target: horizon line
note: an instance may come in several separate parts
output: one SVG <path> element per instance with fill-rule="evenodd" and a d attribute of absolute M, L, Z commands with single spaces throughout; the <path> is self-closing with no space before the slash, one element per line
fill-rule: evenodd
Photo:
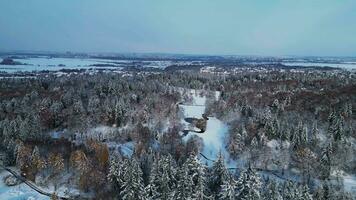
<path fill-rule="evenodd" d="M 4 54 L 8 53 L 31 54 L 68 54 L 66 55 L 75 54 L 108 54 L 127 55 L 131 54 L 152 55 L 168 55 L 175 56 L 173 55 L 190 56 L 197 56 L 195 57 L 201 56 L 212 57 L 216 56 L 227 57 L 273 57 L 271 58 L 280 57 L 318 57 L 333 58 L 331 57 L 338 58 L 356 58 L 356 54 L 355 56 L 347 55 L 338 56 L 334 55 L 287 55 L 289 54 L 283 55 L 274 55 L 252 54 L 223 54 L 215 53 L 217 54 L 207 53 L 192 53 L 170 52 L 138 52 L 140 51 L 134 52 L 122 52 L 116 51 L 118 52 L 102 51 L 97 52 L 91 51 L 72 51 L 70 50 L 66 51 L 60 50 L 62 51 L 56 50 L 0 50 L 0 53 Z"/>

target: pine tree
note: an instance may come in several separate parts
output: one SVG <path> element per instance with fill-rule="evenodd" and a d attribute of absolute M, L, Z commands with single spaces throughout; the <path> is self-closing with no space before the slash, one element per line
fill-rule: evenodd
<path fill-rule="evenodd" d="M 343 126 L 344 128 L 344 121 L 340 115 L 336 120 L 334 125 L 334 129 L 333 132 L 334 130 L 333 136 L 334 134 L 334 140 L 337 141 L 341 141 L 343 139 L 344 133 Z"/>
<path fill-rule="evenodd" d="M 271 110 L 273 113 L 277 113 L 279 110 L 280 105 L 278 99 L 275 99 L 272 104 L 271 106 Z"/>
<path fill-rule="evenodd" d="M 335 111 L 334 111 L 330 112 L 330 113 L 328 117 L 328 121 L 330 125 L 335 119 L 336 117 Z"/>
<path fill-rule="evenodd" d="M 243 125 L 241 129 L 241 138 L 243 143 L 244 143 L 246 138 L 248 134 L 246 130 L 245 125 Z"/>
<path fill-rule="evenodd" d="M 307 140 L 307 135 L 306 131 L 303 126 L 303 123 L 300 121 L 298 124 L 298 125 L 293 134 L 293 138 L 292 142 L 294 146 L 294 148 L 298 148 L 302 145 L 306 144 Z"/>
<path fill-rule="evenodd" d="M 159 166 L 158 162 L 159 162 L 158 158 L 155 158 L 154 162 L 153 162 L 151 171 L 149 180 L 149 184 L 147 185 L 145 189 L 146 193 L 148 199 L 157 199 L 159 196 L 159 191 L 160 178 L 159 174 L 160 174 Z"/>
<path fill-rule="evenodd" d="M 278 186 L 276 182 L 272 180 L 270 180 L 266 186 L 264 192 L 264 200 L 282 200 L 282 197 L 280 193 L 279 194 Z"/>
<path fill-rule="evenodd" d="M 19 125 L 20 132 L 19 136 L 23 142 L 24 141 L 25 141 L 30 138 L 29 127 L 29 121 L 28 123 L 29 119 L 27 118 L 26 117 L 23 121 L 22 119 Z"/>
<path fill-rule="evenodd" d="M 232 137 L 230 142 L 229 145 L 229 149 L 228 147 L 231 157 L 232 155 L 235 159 L 237 155 L 242 152 L 245 146 L 244 142 L 243 141 L 242 137 L 240 133 L 238 133 L 233 137 Z"/>
<path fill-rule="evenodd" d="M 307 185 L 305 185 L 299 190 L 301 190 L 301 194 L 300 198 L 301 196 L 300 200 L 311 200 L 313 199 L 309 191 L 309 189 Z"/>
<path fill-rule="evenodd" d="M 332 149 L 331 142 L 324 150 L 322 153 L 320 161 L 320 170 L 321 174 L 324 179 L 329 177 L 330 176 L 331 168 L 331 157 Z"/>
<path fill-rule="evenodd" d="M 349 103 L 348 106 L 347 112 L 349 117 L 352 117 L 353 112 L 352 108 L 353 109 L 352 107 L 352 103 Z"/>
<path fill-rule="evenodd" d="M 174 166 L 174 162 L 171 156 L 169 154 L 168 156 L 158 157 L 153 161 L 148 187 L 147 185 L 146 190 L 150 199 L 168 199 L 172 197 L 173 189 L 176 188 L 176 170 Z"/>
<path fill-rule="evenodd" d="M 207 188 L 206 171 L 206 167 L 202 165 L 196 156 L 191 155 L 187 160 L 185 163 L 188 169 L 188 176 L 190 176 L 191 177 L 193 186 L 192 187 L 193 192 L 192 197 L 196 200 L 202 200 L 207 198 Z"/>
<path fill-rule="evenodd" d="M 343 112 L 345 113 L 346 117 L 352 117 L 352 103 L 348 103 L 344 104 L 344 111 Z"/>
<path fill-rule="evenodd" d="M 270 121 L 268 121 L 265 125 L 265 130 L 266 134 L 269 139 L 273 139 L 277 137 L 276 123 L 278 123 L 274 121 L 277 119 L 274 118 L 272 122 Z"/>
<path fill-rule="evenodd" d="M 236 198 L 237 184 L 235 180 L 232 177 L 225 181 L 221 187 L 221 191 L 219 193 L 219 199 L 222 200 L 235 200 Z"/>
<path fill-rule="evenodd" d="M 145 193 L 146 197 L 144 197 L 148 200 L 153 200 L 158 199 L 157 196 L 157 194 L 155 188 L 154 189 L 153 185 L 149 184 L 145 187 Z"/>
<path fill-rule="evenodd" d="M 128 165 L 127 160 L 125 160 L 123 161 L 116 157 L 111 159 L 110 164 L 108 176 L 108 179 L 111 184 L 113 188 L 113 190 L 118 191 L 122 188 L 126 171 L 124 170 L 128 169 L 123 167 Z"/>
<path fill-rule="evenodd" d="M 237 195 L 237 199 L 246 200 L 257 200 L 262 199 L 260 193 L 260 189 L 262 184 L 259 177 L 251 167 L 248 168 L 248 169 L 242 172 L 237 182 L 237 186 L 238 190 Z"/>
<path fill-rule="evenodd" d="M 314 200 L 324 200 L 324 193 L 323 195 L 324 192 L 322 188 L 318 188 L 314 194 L 313 197 Z"/>
<path fill-rule="evenodd" d="M 171 186 L 173 185 L 170 185 L 172 179 L 170 177 L 169 171 L 165 170 L 161 175 L 160 190 L 161 188 L 160 195 L 161 199 L 170 199 L 172 196 L 174 191 L 174 187 Z M 174 185 L 176 185 L 175 183 Z"/>
<path fill-rule="evenodd" d="M 340 115 L 336 115 L 333 111 L 329 116 L 328 120 L 329 122 L 328 132 L 329 138 L 331 138 L 335 141 L 340 141 L 343 139 L 344 133 L 344 120 L 342 116 Z"/>
<path fill-rule="evenodd" d="M 40 170 L 46 167 L 46 162 L 41 158 L 38 146 L 35 146 L 32 153 L 31 158 L 31 162 L 32 168 L 35 172 L 36 173 Z"/>
<path fill-rule="evenodd" d="M 180 200 L 191 199 L 193 190 L 192 189 L 193 185 L 193 181 L 191 176 L 189 174 L 189 170 L 188 165 L 186 165 L 184 164 L 180 169 L 178 172 L 178 177 L 177 190 L 175 194 L 174 195 L 175 198 L 173 199 Z"/>
<path fill-rule="evenodd" d="M 305 145 L 308 143 L 308 130 L 306 126 L 303 126 L 302 129 L 301 134 L 302 132 L 301 137 L 301 142 L 304 146 Z"/>
<path fill-rule="evenodd" d="M 209 184 L 212 192 L 216 194 L 220 191 L 221 187 L 221 186 L 224 182 L 228 180 L 229 176 L 229 174 L 227 170 L 225 165 L 224 158 L 221 152 L 220 152 L 216 160 L 215 160 L 211 169 Z"/>
<path fill-rule="evenodd" d="M 332 193 L 331 188 L 327 182 L 324 182 L 322 189 L 323 199 L 326 200 L 331 200 L 332 198 Z"/>
<path fill-rule="evenodd" d="M 31 115 L 29 120 L 28 129 L 29 133 L 28 138 L 41 141 L 42 139 L 43 141 L 44 137 L 42 137 L 41 132 L 40 118 L 39 115 L 35 114 L 33 115 Z"/>
<path fill-rule="evenodd" d="M 120 194 L 123 200 L 145 200 L 146 198 L 144 187 L 143 179 L 142 176 L 142 172 L 138 162 L 133 158 L 124 166 L 124 170 L 126 171 L 123 182 L 122 188 L 123 188 Z"/>
<path fill-rule="evenodd" d="M 300 189 L 302 188 L 298 187 L 294 182 L 294 199 L 297 200 L 303 200 L 302 191 Z"/>
<path fill-rule="evenodd" d="M 282 191 L 283 197 L 283 199 L 288 200 L 293 200 L 297 198 L 296 195 L 296 189 L 295 185 L 292 181 L 288 181 L 284 183 Z"/>
<path fill-rule="evenodd" d="M 311 142 L 310 140 L 311 145 L 309 146 L 313 147 L 317 147 L 316 146 L 318 143 L 318 137 L 319 131 L 317 126 L 317 122 L 314 122 L 313 125 L 311 133 Z"/>
<path fill-rule="evenodd" d="M 256 137 L 253 137 L 252 141 L 251 142 L 251 146 L 253 149 L 257 149 L 258 147 L 258 142 Z"/>

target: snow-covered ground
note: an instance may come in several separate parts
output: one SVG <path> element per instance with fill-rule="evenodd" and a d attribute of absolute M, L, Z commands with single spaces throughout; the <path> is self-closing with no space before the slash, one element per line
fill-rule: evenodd
<path fill-rule="evenodd" d="M 356 64 L 351 62 L 345 63 L 327 63 L 309 62 L 284 62 L 281 64 L 288 66 L 295 66 L 312 67 L 331 67 L 347 69 L 349 70 L 356 69 Z"/>
<path fill-rule="evenodd" d="M 343 178 L 343 183 L 346 191 L 351 192 L 349 193 L 355 194 L 356 197 L 356 176 L 354 175 L 344 175 Z"/>
<path fill-rule="evenodd" d="M 227 167 L 236 167 L 236 163 L 229 159 L 229 154 L 226 150 L 225 146 L 226 142 L 226 137 L 228 132 L 228 128 L 227 124 L 226 124 L 215 117 L 209 117 L 209 121 L 208 119 L 207 124 L 206 131 L 203 133 L 199 133 L 189 132 L 189 134 L 182 139 L 186 141 L 194 135 L 195 135 L 201 138 L 204 146 L 202 152 L 204 155 L 210 159 L 215 160 L 220 152 L 224 155 L 226 161 Z M 191 105 L 179 105 L 181 110 L 182 108 L 184 117 L 181 119 L 184 126 L 185 125 L 187 130 L 190 124 L 185 121 L 184 118 L 192 118 L 202 118 L 202 114 L 204 114 L 206 106 L 205 105 L 206 100 L 206 96 L 200 96 L 198 91 L 192 90 L 189 92 L 193 99 Z M 219 94 L 216 92 L 215 98 L 218 98 Z M 208 166 L 212 164 L 212 162 L 208 162 Z M 206 160 L 203 160 L 205 164 Z"/>
<path fill-rule="evenodd" d="M 355 196 L 356 199 L 356 177 L 355 175 L 351 175 L 347 173 L 346 173 L 342 170 L 333 170 L 331 173 L 331 179 L 332 181 L 336 181 L 337 179 L 341 179 L 345 190 L 348 192 L 349 192 Z"/>
<path fill-rule="evenodd" d="M 121 65 L 115 66 L 106 66 L 102 67 L 92 66 L 98 64 L 111 64 L 110 60 L 96 59 L 92 59 L 70 58 L 49 58 L 42 57 L 38 58 L 15 59 L 13 60 L 27 65 L 0 65 L 0 71 L 4 71 L 10 73 L 20 71 L 24 72 L 39 71 L 47 70 L 52 71 L 57 71 L 63 69 L 117 69 Z"/>
<path fill-rule="evenodd" d="M 134 152 L 134 148 L 135 144 L 134 142 L 127 142 L 122 144 L 115 142 L 107 142 L 106 144 L 108 145 L 109 149 L 111 149 L 116 152 L 121 152 L 121 154 L 127 157 L 131 157 L 132 156 Z"/>
<path fill-rule="evenodd" d="M 3 178 L 10 174 L 6 171 L 2 170 L 1 172 L 0 170 L 0 199 L 3 200 L 49 200 L 50 198 L 44 195 L 42 195 L 35 191 L 31 188 L 25 184 L 23 183 L 20 184 L 15 186 L 9 187 L 4 184 L 3 180 Z"/>
<path fill-rule="evenodd" d="M 48 70 L 51 71 L 57 71 L 63 69 L 98 69 L 105 70 L 103 69 L 114 70 L 121 70 L 123 66 L 132 65 L 135 63 L 143 67 L 149 67 L 163 69 L 171 65 L 188 65 L 194 63 L 191 61 L 159 61 L 161 60 L 153 61 L 124 60 L 97 59 L 85 58 L 60 58 L 38 57 L 33 58 L 29 58 L 13 59 L 14 61 L 19 62 L 26 65 L 0 65 L 0 71 L 4 71 L 10 73 L 19 72 L 27 72 Z M 92 66 L 95 65 L 103 65 L 104 63 L 111 66 Z M 0 57 L 0 62 L 2 60 Z"/>

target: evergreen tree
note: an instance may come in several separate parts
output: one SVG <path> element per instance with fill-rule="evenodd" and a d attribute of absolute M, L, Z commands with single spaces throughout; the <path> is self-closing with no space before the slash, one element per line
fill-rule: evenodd
<path fill-rule="evenodd" d="M 240 133 L 238 133 L 233 137 L 232 137 L 230 142 L 229 145 L 229 149 L 228 147 L 230 154 L 230 155 L 235 157 L 240 153 L 242 152 L 245 146 L 243 139 Z"/>
<path fill-rule="evenodd" d="M 212 192 L 216 194 L 220 191 L 221 187 L 221 186 L 224 182 L 228 180 L 229 174 L 229 173 L 226 168 L 224 158 L 221 152 L 220 152 L 216 160 L 215 160 L 211 169 L 209 184 Z"/>
<path fill-rule="evenodd" d="M 124 166 L 124 170 L 126 171 L 123 182 L 122 188 L 123 188 L 120 194 L 123 200 L 145 200 L 146 198 L 144 187 L 143 179 L 142 176 L 142 172 L 138 162 L 133 158 L 125 165 Z"/>
<path fill-rule="evenodd" d="M 262 199 L 260 193 L 260 189 L 262 184 L 259 177 L 251 167 L 248 168 L 248 169 L 242 172 L 237 182 L 237 186 L 238 190 L 237 195 L 237 199 L 246 200 L 257 200 Z"/>
<path fill-rule="evenodd" d="M 298 124 L 298 125 L 293 134 L 293 138 L 292 141 L 294 148 L 298 148 L 302 145 L 306 144 L 307 140 L 307 135 L 306 130 L 305 130 L 302 122 L 300 121 Z"/>
<path fill-rule="evenodd" d="M 310 195 L 309 189 L 307 185 L 304 185 L 301 189 L 301 193 L 300 200 L 311 200 L 313 199 L 311 193 Z"/>
<path fill-rule="evenodd" d="M 300 186 L 299 188 L 294 182 L 294 199 L 297 200 L 303 200 L 302 197 L 302 191 L 300 190 Z"/>
<path fill-rule="evenodd" d="M 235 180 L 232 177 L 225 181 L 221 187 L 221 191 L 219 193 L 219 199 L 222 200 L 235 200 L 237 195 L 236 190 L 237 192 L 237 184 Z"/>
<path fill-rule="evenodd" d="M 344 133 L 344 121 L 342 117 L 340 117 L 342 116 L 338 117 L 334 125 L 334 129 L 333 132 L 334 130 L 333 136 L 334 134 L 334 140 L 337 141 L 341 141 L 343 139 Z"/>
<path fill-rule="evenodd" d="M 177 190 L 174 196 L 176 197 L 173 199 L 179 200 L 192 199 L 193 186 L 193 182 L 192 178 L 189 174 L 189 170 L 188 165 L 184 164 L 180 169 L 178 172 L 178 177 Z"/>
<path fill-rule="evenodd" d="M 324 192 L 322 188 L 318 188 L 315 192 L 313 196 L 313 199 L 316 200 L 324 200 L 324 193 L 323 195 Z"/>
<path fill-rule="evenodd" d="M 331 200 L 332 198 L 332 193 L 331 188 L 330 188 L 328 183 L 326 182 L 324 182 L 322 189 L 322 196 L 324 200 Z"/>
<path fill-rule="evenodd" d="M 280 105 L 278 99 L 275 99 L 272 104 L 271 106 L 271 110 L 273 113 L 277 113 L 279 111 Z"/>
<path fill-rule="evenodd" d="M 329 177 L 330 176 L 331 168 L 331 159 L 332 147 L 330 142 L 329 144 L 324 150 L 322 153 L 320 161 L 320 172 L 322 176 L 324 179 Z"/>
<path fill-rule="evenodd" d="M 283 197 L 284 200 L 293 200 L 297 198 L 296 193 L 296 189 L 295 185 L 292 181 L 288 181 L 284 183 L 282 191 Z"/>
<path fill-rule="evenodd" d="M 272 118 L 274 119 L 272 121 L 268 121 L 265 125 L 265 130 L 266 134 L 269 139 L 273 139 L 277 137 L 277 130 L 278 122 L 276 118 Z"/>
<path fill-rule="evenodd" d="M 173 189 L 176 188 L 176 171 L 174 166 L 174 162 L 171 156 L 169 155 L 170 156 L 157 157 L 153 162 L 148 187 L 147 185 L 146 190 L 150 199 L 168 199 L 172 197 Z"/>
<path fill-rule="evenodd" d="M 240 132 L 241 134 L 241 138 L 243 143 L 244 143 L 246 138 L 248 135 L 247 131 L 246 130 L 245 125 L 243 125 Z"/>
<path fill-rule="evenodd" d="M 311 138 L 310 144 L 311 144 L 310 146 L 315 148 L 318 143 L 318 137 L 319 131 L 317 126 L 317 122 L 314 122 L 313 125 L 311 133 L 311 136 L 310 140 Z"/>
<path fill-rule="evenodd" d="M 201 200 L 206 199 L 208 198 L 207 191 L 206 169 L 206 167 L 202 165 L 196 156 L 191 155 L 187 160 L 185 163 L 186 167 L 188 170 L 188 176 L 191 177 L 192 186 L 192 190 L 193 192 L 192 197 L 196 200 Z"/>
<path fill-rule="evenodd" d="M 266 186 L 264 192 L 264 200 L 282 200 L 282 197 L 280 193 L 279 192 L 278 186 L 276 182 L 272 180 L 270 180 Z"/>
<path fill-rule="evenodd" d="M 328 120 L 329 124 L 328 128 L 328 132 L 329 138 L 331 138 L 335 141 L 339 141 L 343 139 L 344 133 L 344 120 L 342 116 L 341 115 L 337 115 L 333 112 L 329 115 Z"/>
<path fill-rule="evenodd" d="M 301 141 L 302 145 L 306 145 L 308 142 L 308 130 L 306 126 L 303 126 L 302 129 L 301 134 L 302 132 L 301 137 Z"/>
<path fill-rule="evenodd" d="M 251 142 L 251 146 L 253 149 L 257 149 L 258 147 L 258 142 L 256 137 L 253 137 L 252 141 Z"/>
<path fill-rule="evenodd" d="M 345 104 L 344 105 L 344 112 L 347 118 L 348 117 L 352 117 L 352 103 L 347 103 Z"/>
<path fill-rule="evenodd" d="M 111 184 L 111 185 L 115 191 L 120 191 L 122 186 L 123 186 L 125 174 L 126 174 L 126 171 L 124 171 L 128 168 L 123 167 L 128 165 L 127 162 L 128 162 L 127 160 L 123 160 L 123 161 L 116 157 L 115 157 L 111 159 L 110 164 L 108 175 L 108 179 Z"/>

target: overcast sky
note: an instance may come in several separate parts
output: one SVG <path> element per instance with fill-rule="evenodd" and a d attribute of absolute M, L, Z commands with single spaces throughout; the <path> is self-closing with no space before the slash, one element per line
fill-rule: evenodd
<path fill-rule="evenodd" d="M 319 55 L 356 56 L 356 0 L 351 0 L 0 0 L 0 51 L 15 50 L 69 51 L 80 52 L 148 52 L 175 53 L 211 54 L 259 55 Z"/>

